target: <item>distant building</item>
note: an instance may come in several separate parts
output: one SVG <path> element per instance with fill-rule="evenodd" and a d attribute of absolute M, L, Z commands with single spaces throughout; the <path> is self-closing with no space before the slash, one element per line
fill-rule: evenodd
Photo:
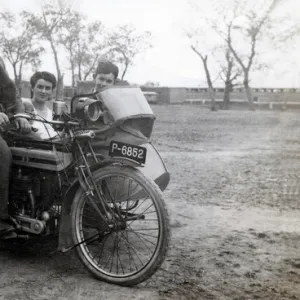
<path fill-rule="evenodd" d="M 144 93 L 149 102 L 164 104 L 171 104 L 182 103 L 186 101 L 193 101 L 193 102 L 210 100 L 207 88 L 201 88 L 197 87 L 193 88 L 177 87 L 161 87 L 139 86 Z M 267 88 L 252 88 L 253 97 L 255 102 L 300 102 L 300 88 Z M 67 99 L 71 98 L 76 94 L 83 94 L 90 93 L 94 87 L 94 81 L 84 81 L 76 80 L 76 87 L 64 87 L 64 97 Z M 236 87 L 231 93 L 231 101 L 247 101 L 243 87 Z M 21 96 L 24 98 L 31 98 L 31 90 L 30 83 L 26 81 L 22 81 L 20 86 Z M 219 87 L 214 89 L 217 102 L 218 101 L 222 101 L 224 93 L 224 88 Z M 117 85 L 128 85 L 127 81 L 118 80 Z"/>

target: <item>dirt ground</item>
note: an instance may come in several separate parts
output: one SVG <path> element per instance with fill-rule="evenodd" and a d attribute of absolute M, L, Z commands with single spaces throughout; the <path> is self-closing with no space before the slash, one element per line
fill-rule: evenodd
<path fill-rule="evenodd" d="M 231 300 L 268 299 L 276 300 L 291 299 L 300 299 L 300 184 L 300 112 L 240 111 L 225 111 L 211 112 L 198 106 L 181 106 L 153 106 L 157 119 L 153 135 L 153 141 L 161 153 L 171 174 L 171 182 L 164 194 L 171 218 L 172 238 L 169 254 L 162 268 L 148 281 L 132 288 L 125 288 L 107 284 L 94 279 L 85 271 L 72 251 L 65 254 L 51 252 L 55 250 L 55 241 L 49 241 L 45 244 L 16 246 L 12 244 L 2 244 L 0 248 L 0 299 L 10 300 L 27 299 L 119 299 L 204 299 Z"/>

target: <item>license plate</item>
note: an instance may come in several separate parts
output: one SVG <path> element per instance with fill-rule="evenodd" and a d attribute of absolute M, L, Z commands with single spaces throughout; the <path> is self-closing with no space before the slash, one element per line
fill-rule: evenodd
<path fill-rule="evenodd" d="M 109 155 L 112 157 L 125 157 L 129 159 L 133 160 L 141 164 L 144 164 L 146 160 L 146 155 L 147 149 L 144 147 L 137 146 L 120 142 L 116 141 L 111 141 L 109 149 Z"/>

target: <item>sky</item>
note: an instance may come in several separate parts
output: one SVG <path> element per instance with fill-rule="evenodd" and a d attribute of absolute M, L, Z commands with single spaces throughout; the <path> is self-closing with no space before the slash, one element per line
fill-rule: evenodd
<path fill-rule="evenodd" d="M 183 29 L 193 26 L 193 20 L 199 19 L 196 13 L 192 10 L 188 0 L 153 0 L 149 1 L 141 0 L 68 0 L 74 9 L 84 13 L 90 21 L 100 20 L 108 28 L 129 23 L 141 31 L 147 30 L 152 33 L 152 48 L 141 54 L 137 57 L 134 65 L 130 67 L 125 79 L 132 83 L 142 84 L 148 81 L 159 82 L 161 86 L 189 87 L 206 87 L 205 73 L 200 58 L 191 50 L 189 41 L 184 34 Z M 300 87 L 300 45 L 294 43 L 287 46 L 284 54 L 273 49 L 268 49 L 264 55 L 270 66 L 268 70 L 257 72 L 252 75 L 252 87 Z M 42 0 L 0 0 L 0 11 L 18 12 L 25 9 L 34 12 L 39 12 Z M 291 14 L 294 18 L 300 10 L 300 0 L 284 0 L 278 12 Z M 49 48 L 48 52 L 42 56 L 42 64 L 40 69 L 56 73 L 54 62 Z M 66 85 L 71 83 L 70 73 L 63 52 L 59 58 L 61 66 L 65 75 L 64 80 Z M 196 0 L 203 11 L 207 8 L 207 0 Z M 212 71 L 217 74 L 217 64 L 213 62 L 213 58 L 209 55 Z M 30 68 L 25 68 L 23 78 L 28 80 L 32 72 Z M 203 38 L 205 42 L 213 42 L 213 38 L 209 35 L 204 33 Z M 222 86 L 222 82 L 216 79 L 215 86 Z M 12 77 L 12 68 L 6 63 L 9 72 Z M 248 0 L 251 3 L 264 0 Z"/>

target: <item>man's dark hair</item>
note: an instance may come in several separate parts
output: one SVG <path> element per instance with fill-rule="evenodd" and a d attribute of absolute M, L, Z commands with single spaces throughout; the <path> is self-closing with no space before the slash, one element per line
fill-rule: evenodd
<path fill-rule="evenodd" d="M 45 71 L 41 71 L 43 72 L 38 72 L 34 73 L 30 79 L 30 83 L 32 88 L 34 88 L 36 84 L 39 79 L 44 79 L 44 80 L 52 83 L 52 89 L 55 89 L 57 83 L 56 78 L 52 73 Z"/>
<path fill-rule="evenodd" d="M 112 73 L 113 74 L 115 79 L 117 79 L 119 71 L 118 67 L 114 64 L 112 62 L 106 61 L 100 61 L 97 66 L 94 76 L 94 78 L 99 74 L 108 74 Z"/>

